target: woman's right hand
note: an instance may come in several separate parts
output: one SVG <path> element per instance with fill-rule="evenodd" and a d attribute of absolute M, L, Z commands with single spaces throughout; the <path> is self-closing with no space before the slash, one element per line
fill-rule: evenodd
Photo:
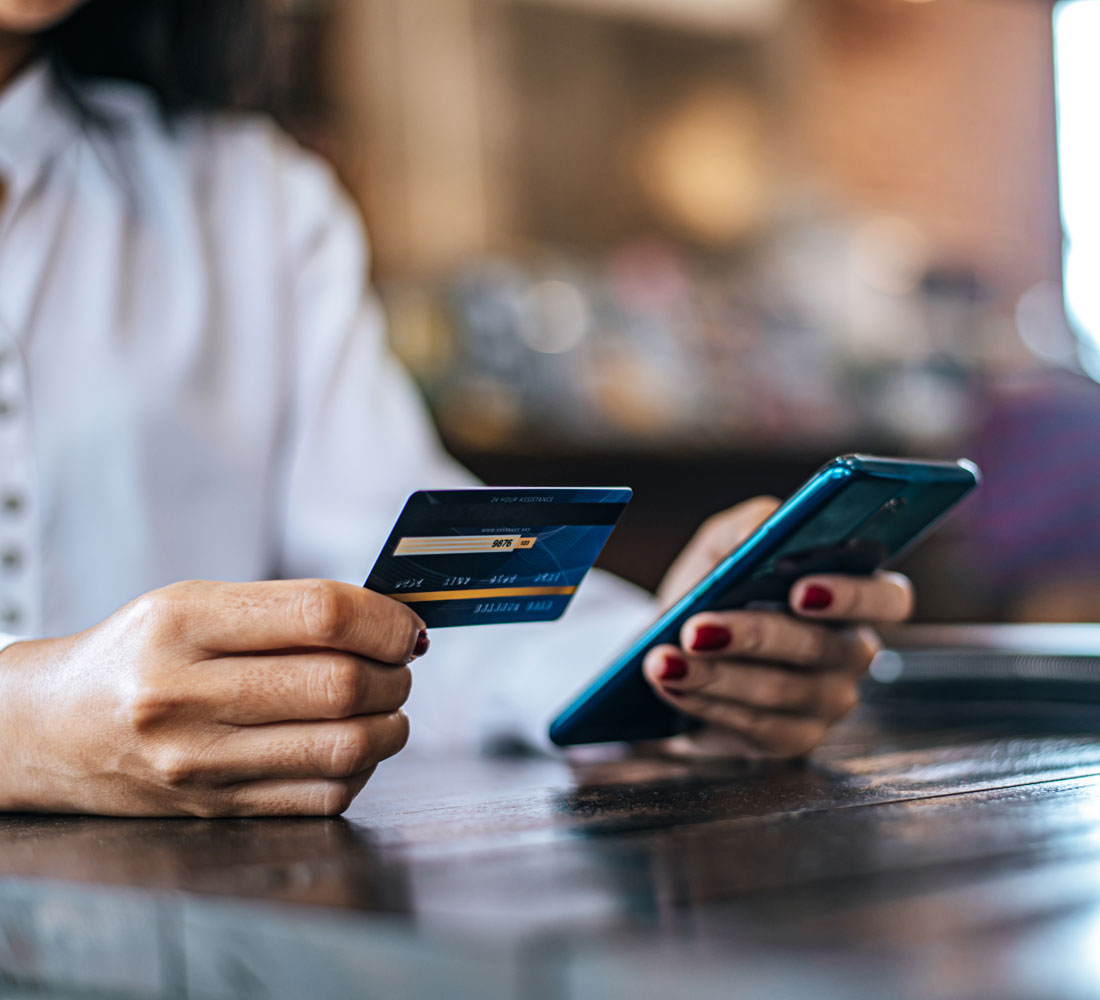
<path fill-rule="evenodd" d="M 0 653 L 0 810 L 81 812 L 131 816 L 337 815 L 346 809 L 380 762 L 401 750 L 408 737 L 408 721 L 401 709 L 411 688 L 410 661 L 428 648 L 423 622 L 406 606 L 361 588 L 326 580 L 243 584 L 186 582 L 146 594 L 90 630 L 64 639 L 19 642 Z"/>

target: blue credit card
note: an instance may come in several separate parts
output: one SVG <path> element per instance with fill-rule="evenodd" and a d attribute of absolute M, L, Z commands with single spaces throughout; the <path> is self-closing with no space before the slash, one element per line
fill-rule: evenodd
<path fill-rule="evenodd" d="M 413 607 L 429 628 L 557 620 L 561 616 L 598 557 L 633 493 L 627 488 L 486 488 L 414 493 L 409 499 L 364 586 Z"/>

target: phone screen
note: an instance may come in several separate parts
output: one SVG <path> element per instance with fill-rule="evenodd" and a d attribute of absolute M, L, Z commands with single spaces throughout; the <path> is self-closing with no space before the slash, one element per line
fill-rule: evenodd
<path fill-rule="evenodd" d="M 719 610 L 751 607 L 786 608 L 788 594 L 795 583 L 804 576 L 820 573 L 870 574 L 904 548 L 959 497 L 958 485 L 910 484 L 895 480 L 869 479 L 849 482 L 838 494 L 820 507 L 804 524 L 782 540 L 748 577 L 739 581 L 717 596 L 711 606 Z"/>

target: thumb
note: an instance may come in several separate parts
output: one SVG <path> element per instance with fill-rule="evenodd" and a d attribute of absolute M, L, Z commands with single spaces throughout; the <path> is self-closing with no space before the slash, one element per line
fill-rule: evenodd
<path fill-rule="evenodd" d="M 662 608 L 670 607 L 744 540 L 779 507 L 780 501 L 776 497 L 764 496 L 746 501 L 711 517 L 704 523 L 670 568 L 657 592 Z"/>

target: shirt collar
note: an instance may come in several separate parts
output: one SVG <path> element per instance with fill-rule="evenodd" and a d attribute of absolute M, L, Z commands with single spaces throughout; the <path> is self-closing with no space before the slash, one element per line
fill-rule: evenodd
<path fill-rule="evenodd" d="M 79 123 L 59 92 L 50 67 L 42 60 L 24 69 L 0 94 L 0 169 L 15 183 L 31 178 L 71 141 L 79 128 Z"/>

